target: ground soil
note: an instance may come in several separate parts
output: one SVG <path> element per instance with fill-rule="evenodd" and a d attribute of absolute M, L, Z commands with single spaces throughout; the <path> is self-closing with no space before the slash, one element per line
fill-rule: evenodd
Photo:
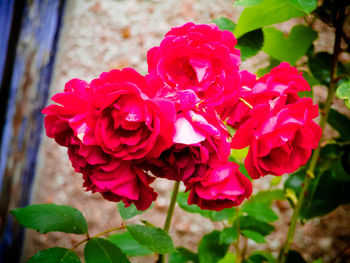
<path fill-rule="evenodd" d="M 166 0 L 85 0 L 83 1 L 67 1 L 63 28 L 61 34 L 59 49 L 51 90 L 51 94 L 62 91 L 65 82 L 73 78 L 79 78 L 89 81 L 105 71 L 115 68 L 133 67 L 142 73 L 147 72 L 146 55 L 147 50 L 158 44 L 170 28 L 191 21 L 198 23 L 207 23 L 223 15 L 236 21 L 242 9 L 233 7 L 234 0 L 180 0 L 176 1 Z M 98 193 L 92 194 L 83 190 L 81 175 L 74 172 L 68 159 L 65 148 L 59 147 L 54 141 L 43 135 L 32 203 L 54 202 L 58 204 L 71 205 L 81 210 L 87 219 L 91 235 L 122 224 L 115 203 L 105 201 Z M 294 248 L 302 253 L 306 259 L 313 260 L 321 257 L 325 262 L 329 262 L 350 243 L 350 206 L 343 206 L 322 219 L 313 219 L 297 229 Z M 176 207 L 170 233 L 176 246 L 184 246 L 195 250 L 202 235 L 215 229 L 224 227 L 219 223 L 214 223 L 196 214 L 190 214 Z M 58 233 L 51 233 L 44 235 L 28 230 L 23 257 L 23 262 L 39 250 L 55 246 L 72 247 L 83 238 L 78 236 Z M 173 182 L 159 179 L 153 185 L 159 196 L 152 209 L 129 221 L 136 223 L 141 217 L 162 228 Z M 273 206 L 282 219 L 275 223 L 276 231 L 267 238 L 268 245 L 259 246 L 253 242 L 247 242 L 251 250 L 269 248 L 276 256 L 284 240 L 291 212 L 288 202 L 278 202 Z M 331 50 L 334 40 L 332 30 L 320 23 L 317 28 L 322 32 L 317 42 L 316 51 Z M 252 72 L 266 64 L 266 55 L 261 53 L 256 57 L 243 63 L 241 68 Z M 254 183 L 255 191 L 268 188 L 270 179 L 267 177 Z M 303 20 L 294 20 L 279 26 L 283 30 L 288 31 L 292 25 L 303 22 Z M 156 258 L 152 257 L 133 258 L 131 262 L 154 262 Z M 324 100 L 326 93 L 324 89 L 319 88 L 314 92 L 317 99 Z M 81 257 L 84 251 L 80 246 L 77 251 Z M 327 134 L 335 134 L 328 127 Z M 337 103 L 343 112 L 341 103 Z"/>

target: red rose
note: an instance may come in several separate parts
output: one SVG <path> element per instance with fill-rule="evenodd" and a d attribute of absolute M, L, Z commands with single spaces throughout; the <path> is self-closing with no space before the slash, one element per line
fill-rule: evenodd
<path fill-rule="evenodd" d="M 93 192 L 100 192 L 105 199 L 116 202 L 123 201 L 127 207 L 132 203 L 134 203 L 138 210 L 146 210 L 156 198 L 158 194 L 148 185 L 154 181 L 154 179 L 148 175 L 141 169 L 130 162 L 124 161 L 118 161 L 112 158 L 108 163 L 101 165 L 95 165 L 83 171 L 84 185 L 87 191 L 90 190 Z"/>
<path fill-rule="evenodd" d="M 231 32 L 219 30 L 215 24 L 203 25 L 196 25 L 192 23 L 187 23 L 182 26 L 174 28 L 166 34 L 159 47 L 155 47 L 149 50 L 147 55 L 148 69 L 149 73 L 158 75 L 166 85 L 173 89 L 180 90 L 192 89 L 205 104 L 213 106 L 219 105 L 225 100 L 229 100 L 238 99 L 240 54 L 239 50 L 234 48 L 237 42 L 235 38 Z"/>
<path fill-rule="evenodd" d="M 190 179 L 187 185 L 186 191 L 190 189 L 190 194 L 188 200 L 188 204 L 197 204 L 200 208 L 219 211 L 225 208 L 229 208 L 234 206 L 238 206 L 243 200 L 251 195 L 252 191 L 252 185 L 248 178 L 243 175 L 239 170 L 237 164 L 230 162 L 220 164 L 220 165 L 214 168 L 210 168 L 201 176 Z"/>
<path fill-rule="evenodd" d="M 166 100 L 149 98 L 146 93 L 148 89 L 147 83 L 145 78 L 132 69 L 128 68 L 121 70 L 113 70 L 107 73 L 101 74 L 100 78 L 96 79 L 91 82 L 91 86 L 94 90 L 92 98 L 94 108 L 95 126 L 95 136 L 98 144 L 102 147 L 103 151 L 117 158 L 125 160 L 140 159 L 145 157 L 150 158 L 156 158 L 166 149 L 172 146 L 172 138 L 174 131 L 173 125 L 175 118 L 175 108 L 172 102 Z"/>
<path fill-rule="evenodd" d="M 261 104 L 254 107 L 250 112 L 250 118 L 238 129 L 233 138 L 231 144 L 231 148 L 242 148 L 251 145 L 245 161 L 245 165 L 249 174 L 252 178 L 256 179 L 267 174 L 280 175 L 296 171 L 300 166 L 305 164 L 311 155 L 312 149 L 317 148 L 322 132 L 321 127 L 312 120 L 318 116 L 318 106 L 313 104 L 312 99 L 308 98 L 301 99 L 295 103 L 284 105 L 288 97 L 284 96 L 276 99 L 267 104 Z"/>

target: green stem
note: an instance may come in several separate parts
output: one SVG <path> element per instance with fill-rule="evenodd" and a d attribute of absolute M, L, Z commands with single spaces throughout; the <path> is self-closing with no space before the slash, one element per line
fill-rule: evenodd
<path fill-rule="evenodd" d="M 319 142 L 318 148 L 315 149 L 310 160 L 310 164 L 306 172 L 306 176 L 300 193 L 298 198 L 298 202 L 294 210 L 288 232 L 287 238 L 281 254 L 280 262 L 285 263 L 290 248 L 293 243 L 296 227 L 301 209 L 305 198 L 308 194 L 308 190 L 311 182 L 313 178 L 315 178 L 314 174 L 318 158 L 319 158 L 321 148 Z M 339 8 L 339 13 L 338 20 L 336 26 L 336 35 L 334 45 L 333 56 L 330 75 L 331 79 L 329 90 L 327 98 L 324 109 L 322 111 L 322 116 L 320 122 L 320 126 L 323 132 L 328 118 L 333 99 L 336 89 L 336 75 L 338 59 L 340 51 L 341 35 L 342 28 L 344 20 L 344 9 Z M 322 134 L 320 142 L 321 142 L 324 134 Z"/>
<path fill-rule="evenodd" d="M 241 258 L 240 243 L 240 231 L 239 214 L 239 207 L 236 207 L 236 216 L 237 216 L 236 220 L 237 236 L 236 245 L 235 243 L 236 251 L 236 263 L 240 263 L 241 262 Z"/>
<path fill-rule="evenodd" d="M 172 218 L 174 211 L 175 206 L 179 189 L 180 181 L 175 181 L 175 182 L 172 194 L 171 199 L 168 210 L 166 220 L 164 225 L 163 230 L 168 233 L 170 228 Z M 157 262 L 162 263 L 166 262 L 165 261 L 165 255 L 163 254 L 159 254 L 159 258 Z"/>
<path fill-rule="evenodd" d="M 71 248 L 71 250 L 74 250 L 82 244 L 88 241 L 92 238 L 95 238 L 111 232 L 117 231 L 123 229 L 125 229 L 125 225 L 122 225 L 122 226 L 109 229 L 106 230 L 93 236 L 94 237 L 90 237 L 87 233 L 87 238 L 86 238 L 82 240 L 81 241 Z"/>
<path fill-rule="evenodd" d="M 178 192 L 179 190 L 180 181 L 175 181 L 175 182 L 171 198 L 170 204 L 168 210 L 168 211 L 165 223 L 163 228 L 165 232 L 169 232 L 171 222 L 175 206 Z"/>

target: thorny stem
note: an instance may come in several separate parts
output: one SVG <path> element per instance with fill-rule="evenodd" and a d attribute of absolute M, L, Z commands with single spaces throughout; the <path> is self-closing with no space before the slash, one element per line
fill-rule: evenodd
<path fill-rule="evenodd" d="M 174 211 L 175 206 L 179 189 L 180 181 L 175 181 L 175 182 L 172 194 L 171 199 L 168 210 L 166 220 L 164 225 L 163 230 L 168 233 L 170 228 L 172 218 Z M 163 254 L 159 254 L 159 258 L 157 262 L 162 263 L 166 262 L 165 261 L 165 255 Z"/>
<path fill-rule="evenodd" d="M 125 225 L 121 225 L 120 227 L 116 227 L 114 228 L 108 229 L 102 232 L 95 235 L 96 236 L 90 237 L 87 233 L 87 238 L 86 238 L 82 240 L 73 247 L 72 246 L 71 250 L 74 250 L 82 244 L 88 241 L 92 238 L 95 238 L 111 232 L 112 232 L 126 228 L 125 227 Z"/>
<path fill-rule="evenodd" d="M 315 178 L 314 172 L 320 153 L 321 148 L 319 142 L 318 148 L 315 149 L 310 160 L 310 164 L 306 172 L 306 176 L 303 184 L 302 189 L 299 195 L 298 202 L 293 212 L 292 218 L 290 224 L 286 241 L 284 247 L 280 256 L 280 262 L 285 263 L 290 248 L 293 242 L 296 227 L 299 216 L 304 199 L 307 194 L 308 196 L 308 190 L 311 182 L 313 178 Z M 335 25 L 336 25 L 336 35 L 334 45 L 332 62 L 330 76 L 331 74 L 331 80 L 328 95 L 320 122 L 320 127 L 324 130 L 325 125 L 327 121 L 333 99 L 336 89 L 336 82 L 337 84 L 336 75 L 338 59 L 340 51 L 341 37 L 342 28 L 345 17 L 344 13 L 345 9 L 340 7 L 338 10 L 339 15 Z M 320 142 L 322 140 L 323 134 L 322 134 Z"/>

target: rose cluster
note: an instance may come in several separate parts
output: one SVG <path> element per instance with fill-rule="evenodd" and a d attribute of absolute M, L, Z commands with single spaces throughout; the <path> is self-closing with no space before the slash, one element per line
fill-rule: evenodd
<path fill-rule="evenodd" d="M 158 177 L 182 181 L 189 192 L 188 204 L 195 204 L 204 209 L 220 210 L 238 205 L 253 192 L 250 180 L 240 172 L 237 164 L 228 161 L 231 149 L 250 147 L 245 165 L 250 176 L 255 179 L 268 174 L 279 175 L 292 172 L 307 162 L 312 150 L 317 147 L 321 134 L 321 129 L 313 120 L 318 114 L 318 107 L 308 98 L 300 98 L 297 93 L 311 88 L 296 68 L 283 63 L 261 78 L 246 71 L 240 71 L 240 51 L 234 47 L 237 42 L 232 32 L 219 30 L 215 24 L 203 25 L 188 23 L 168 32 L 158 46 L 149 50 L 147 55 L 148 73 L 145 77 L 130 68 L 102 73 L 100 77 L 88 83 L 82 80 L 74 79 L 66 83 L 64 92 L 56 94 L 52 99 L 56 103 L 44 108 L 46 133 L 59 144 L 68 148 L 68 155 L 76 172 L 82 173 L 86 190 L 101 193 L 105 199 L 112 201 L 122 201 L 127 205 L 134 203 L 138 210 L 146 210 L 156 198 L 157 194 L 150 185 Z M 232 139 L 225 125 L 233 127 L 236 131 Z"/>

